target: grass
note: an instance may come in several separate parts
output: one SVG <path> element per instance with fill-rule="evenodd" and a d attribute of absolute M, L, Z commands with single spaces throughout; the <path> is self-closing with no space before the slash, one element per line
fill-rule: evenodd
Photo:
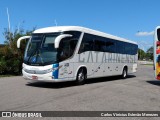
<path fill-rule="evenodd" d="M 8 77 L 17 76 L 15 75 L 0 75 L 0 78 L 4 77 Z"/>

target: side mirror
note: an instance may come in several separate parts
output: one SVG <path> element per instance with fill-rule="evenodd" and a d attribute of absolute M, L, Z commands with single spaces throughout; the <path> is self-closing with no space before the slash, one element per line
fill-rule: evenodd
<path fill-rule="evenodd" d="M 24 37 L 20 37 L 17 41 L 17 48 L 20 48 L 20 44 L 22 40 L 29 39 L 32 37 L 30 36 L 22 36 Z"/>
<path fill-rule="evenodd" d="M 72 37 L 72 35 L 68 34 L 61 34 L 63 35 L 59 35 L 55 40 L 55 48 L 59 48 L 59 44 L 62 39 L 68 37 Z"/>

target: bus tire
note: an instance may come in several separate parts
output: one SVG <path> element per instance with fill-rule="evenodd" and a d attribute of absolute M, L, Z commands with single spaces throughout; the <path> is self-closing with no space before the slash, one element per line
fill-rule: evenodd
<path fill-rule="evenodd" d="M 80 68 L 78 71 L 76 78 L 76 85 L 84 85 L 86 78 L 87 75 L 84 68 Z"/>
<path fill-rule="evenodd" d="M 124 67 L 121 77 L 123 78 L 121 79 L 126 79 L 128 75 L 128 71 L 127 67 Z"/>

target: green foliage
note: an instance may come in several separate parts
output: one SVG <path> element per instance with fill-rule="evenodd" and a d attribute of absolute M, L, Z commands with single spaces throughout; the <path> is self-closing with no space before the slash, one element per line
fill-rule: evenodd
<path fill-rule="evenodd" d="M 5 60 L 4 57 L 1 57 L 0 60 L 0 75 L 5 73 L 7 68 L 7 65 Z"/>
<path fill-rule="evenodd" d="M 149 48 L 146 52 L 141 49 L 138 49 L 138 59 L 141 60 L 145 60 L 143 59 L 148 60 L 153 60 L 153 46 Z"/>
<path fill-rule="evenodd" d="M 26 35 L 31 35 L 31 34 L 34 29 L 30 31 L 25 31 L 21 28 L 20 30 L 16 29 L 14 32 L 10 32 L 6 29 L 4 29 L 4 33 L 3 34 L 5 38 L 5 47 L 0 48 L 0 75 L 8 74 L 12 74 L 17 75 L 21 74 L 23 59 L 25 46 L 27 42 L 22 42 L 21 49 L 17 49 L 17 42 L 18 38 L 19 38 Z"/>
<path fill-rule="evenodd" d="M 146 55 L 146 54 L 142 49 L 138 49 L 138 59 L 141 60 L 145 59 Z"/>
<path fill-rule="evenodd" d="M 153 60 L 153 46 L 149 48 L 146 53 L 146 59 L 151 60 Z"/>

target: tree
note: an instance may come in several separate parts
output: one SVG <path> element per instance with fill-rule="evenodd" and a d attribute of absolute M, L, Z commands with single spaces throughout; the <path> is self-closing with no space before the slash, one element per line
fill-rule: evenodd
<path fill-rule="evenodd" d="M 4 33 L 3 34 L 5 38 L 5 47 L 1 48 L 0 51 L 1 51 L 0 54 L 0 74 L 17 74 L 15 75 L 21 74 L 23 59 L 25 46 L 27 42 L 25 41 L 23 41 L 21 47 L 22 45 L 21 49 L 17 49 L 17 42 L 18 38 L 19 38 L 26 35 L 31 35 L 32 32 L 35 28 L 33 30 L 27 31 L 23 31 L 25 30 L 21 28 L 20 30 L 17 29 L 16 28 L 14 32 L 10 32 L 6 29 L 4 29 Z"/>
<path fill-rule="evenodd" d="M 141 60 L 145 59 L 146 55 L 146 54 L 142 49 L 138 48 L 138 60 Z"/>
<path fill-rule="evenodd" d="M 146 58 L 150 60 L 153 60 L 153 46 L 149 48 L 146 53 Z"/>

